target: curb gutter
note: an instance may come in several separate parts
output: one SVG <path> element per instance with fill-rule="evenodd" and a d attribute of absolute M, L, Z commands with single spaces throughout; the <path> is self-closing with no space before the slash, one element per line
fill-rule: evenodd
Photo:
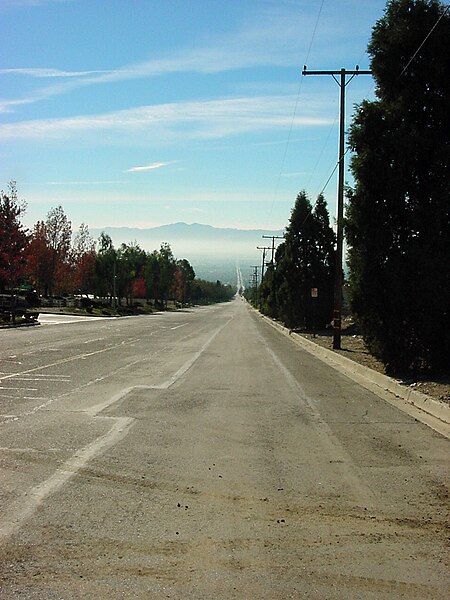
<path fill-rule="evenodd" d="M 298 334 L 292 333 L 289 329 L 265 316 L 260 316 L 273 327 L 288 337 L 295 343 L 327 364 L 384 399 L 388 399 L 386 392 L 392 394 L 398 399 L 402 399 L 406 403 L 415 407 L 448 425 L 450 421 L 450 407 L 422 393 L 402 385 L 396 380 L 353 361 L 332 351 L 306 339 Z"/>

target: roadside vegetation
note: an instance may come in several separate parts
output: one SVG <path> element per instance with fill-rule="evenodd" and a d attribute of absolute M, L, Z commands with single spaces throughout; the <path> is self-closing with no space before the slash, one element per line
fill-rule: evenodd
<path fill-rule="evenodd" d="M 450 137 L 450 110 L 450 65 L 447 52 L 450 35 L 450 10 L 439 0 L 389 0 L 383 17 L 375 24 L 368 47 L 377 98 L 357 105 L 349 130 L 348 149 L 352 151 L 350 166 L 354 182 L 348 189 L 345 229 L 348 252 L 348 276 L 344 291 L 344 305 L 353 318 L 352 327 L 361 333 L 370 352 L 393 374 L 411 373 L 425 375 L 448 373 L 450 351 Z M 21 222 L 27 205 L 19 200 L 14 181 L 0 197 L 0 292 L 35 291 L 38 296 L 71 303 L 73 307 L 96 314 L 129 314 L 179 306 L 229 300 L 236 291 L 229 286 L 198 280 L 188 260 L 175 258 L 168 243 L 150 253 L 131 243 L 115 248 L 110 237 L 104 232 L 96 243 L 83 223 L 75 235 L 61 205 L 53 209 L 28 232 Z M 313 205 L 305 190 L 299 192 L 283 239 L 259 286 L 247 288 L 246 295 L 263 313 L 301 331 L 321 329 L 332 321 L 335 241 L 325 199 L 321 194 Z"/>
<path fill-rule="evenodd" d="M 375 85 L 376 101 L 363 101 L 356 109 L 349 129 L 348 149 L 352 151 L 351 168 L 355 184 L 347 189 L 346 236 L 348 251 L 348 279 L 344 288 L 344 305 L 351 316 L 352 334 L 360 332 L 370 352 L 381 361 L 387 373 L 421 375 L 448 374 L 450 350 L 450 110 L 450 64 L 448 56 L 448 42 L 450 38 L 450 10 L 438 0 L 391 0 L 387 5 L 384 16 L 375 25 L 368 48 Z M 286 326 L 304 331 L 320 328 L 332 321 L 334 240 L 324 199 L 320 196 L 313 209 L 306 192 L 302 191 L 297 197 L 284 238 L 258 289 L 250 287 L 245 294 L 264 313 L 283 322 Z M 312 289 L 317 289 L 318 298 L 312 298 Z"/>
<path fill-rule="evenodd" d="M 123 244 L 116 249 L 110 237 L 103 232 L 97 242 L 91 237 L 87 224 L 82 224 L 73 236 L 72 226 L 60 205 L 49 212 L 45 221 L 37 222 L 32 231 L 27 231 L 22 222 L 26 207 L 25 202 L 19 200 L 15 182 L 10 182 L 7 191 L 1 191 L 0 202 L 0 320 L 20 320 L 25 318 L 25 308 L 54 308 L 92 314 L 115 315 L 144 313 L 192 304 L 206 304 L 231 300 L 235 293 L 235 289 L 218 281 L 213 283 L 196 278 L 194 270 L 188 260 L 175 258 L 168 242 L 162 244 L 159 250 L 148 252 L 142 249 L 136 244 Z"/>

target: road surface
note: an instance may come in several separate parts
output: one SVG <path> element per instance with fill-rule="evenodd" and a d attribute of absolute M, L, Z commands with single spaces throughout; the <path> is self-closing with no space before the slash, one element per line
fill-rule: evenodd
<path fill-rule="evenodd" d="M 275 330 L 240 299 L 227 304 L 142 317 L 82 321 L 0 331 L 0 600 L 23 598 L 52 600 L 141 598 L 246 599 L 445 599 L 450 588 L 446 561 L 446 525 L 448 440 L 313 358 Z"/>

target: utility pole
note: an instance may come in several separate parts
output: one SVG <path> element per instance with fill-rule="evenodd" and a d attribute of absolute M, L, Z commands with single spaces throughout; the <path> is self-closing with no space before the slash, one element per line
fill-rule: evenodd
<path fill-rule="evenodd" d="M 250 267 L 254 269 L 252 280 L 253 284 L 255 288 L 255 303 L 257 307 L 258 305 L 258 272 L 259 266 L 252 266 Z"/>
<path fill-rule="evenodd" d="M 116 261 L 114 258 L 113 269 L 113 308 L 115 311 L 116 307 Z"/>
<path fill-rule="evenodd" d="M 272 239 L 272 243 L 271 250 L 272 250 L 271 257 L 271 262 L 273 265 L 274 260 L 275 246 L 275 239 L 284 239 L 284 236 L 277 236 L 263 235 L 262 238 L 267 239 Z"/>
<path fill-rule="evenodd" d="M 262 283 L 264 278 L 264 274 L 265 262 L 266 251 L 272 249 L 269 247 L 258 247 L 256 248 L 263 251 L 262 259 L 261 272 L 261 285 Z M 262 305 L 262 300 L 260 297 L 260 306 L 259 304 L 260 310 Z"/>
<path fill-rule="evenodd" d="M 344 163 L 345 147 L 345 88 L 356 75 L 369 75 L 373 72 L 369 70 L 360 70 L 358 66 L 353 70 L 347 70 L 343 68 L 339 70 L 308 71 L 305 65 L 301 75 L 331 75 L 340 88 L 340 125 L 339 148 L 338 195 L 337 218 L 337 243 L 335 269 L 334 298 L 333 333 L 333 349 L 341 349 L 341 323 L 342 299 L 343 245 L 343 228 L 344 206 L 344 179 L 345 167 Z M 340 74 L 339 80 L 335 77 Z M 346 76 L 350 76 L 349 80 Z"/>
<path fill-rule="evenodd" d="M 264 269 L 266 264 L 265 261 L 266 251 L 271 249 L 271 247 L 258 247 L 256 248 L 263 251 L 263 255 L 261 269 L 261 283 L 262 283 L 264 276 Z"/>

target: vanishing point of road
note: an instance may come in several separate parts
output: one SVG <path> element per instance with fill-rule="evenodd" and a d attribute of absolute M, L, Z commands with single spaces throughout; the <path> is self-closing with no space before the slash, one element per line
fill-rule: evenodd
<path fill-rule="evenodd" d="M 0 600 L 27 599 L 239 599 L 447 599 L 449 590 L 446 544 L 448 440 L 314 358 L 270 326 L 240 298 L 226 304 L 133 318 L 74 320 L 0 332 Z"/>

